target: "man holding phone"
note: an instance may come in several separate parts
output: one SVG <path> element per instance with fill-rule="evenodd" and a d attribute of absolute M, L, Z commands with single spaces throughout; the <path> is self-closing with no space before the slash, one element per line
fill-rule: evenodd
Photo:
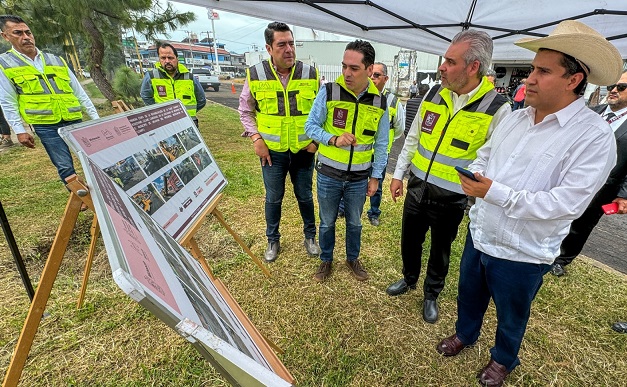
<path fill-rule="evenodd" d="M 623 72 L 617 84 L 608 86 L 607 104 L 600 105 L 592 109 L 608 122 L 614 132 L 617 146 L 617 163 L 603 186 L 596 195 L 583 214 L 571 224 L 570 232 L 562 242 L 560 254 L 556 259 L 551 269 L 551 274 L 559 277 L 566 274 L 565 266 L 569 265 L 581 252 L 593 229 L 597 225 L 604 213 L 603 206 L 612 203 L 616 203 L 617 208 L 614 213 L 621 214 L 627 214 L 627 70 Z"/>
<path fill-rule="evenodd" d="M 444 56 L 444 62 L 439 68 L 443 85 L 432 88 L 425 96 L 409 131 L 402 151 L 399 156 L 390 189 L 393 200 L 403 195 L 403 178 L 408 168 L 410 172 L 403 212 L 401 246 L 403 268 L 403 278 L 391 284 L 386 290 L 387 295 L 396 296 L 416 287 L 421 269 L 422 251 L 427 232 L 431 229 L 431 246 L 424 283 L 423 318 L 427 323 L 436 323 L 439 314 L 437 299 L 444 286 L 449 264 L 451 245 L 455 239 L 467 204 L 467 198 L 461 188 L 455 166 L 467 167 L 476 156 L 476 151 L 483 145 L 499 122 L 510 113 L 511 109 L 505 98 L 496 92 L 493 84 L 484 76 L 490 65 L 493 46 L 491 39 L 487 33 L 469 29 L 456 35 Z"/>
<path fill-rule="evenodd" d="M 527 108 L 517 110 L 499 124 L 488 142 L 478 150 L 476 159 L 468 167 L 478 181 L 461 176 L 461 186 L 467 195 L 477 198 L 469 213 L 470 224 L 460 265 L 455 333 L 441 341 L 436 348 L 443 356 L 455 356 L 478 340 L 489 303 L 493 301 L 496 308 L 497 325 L 494 345 L 490 350 L 491 359 L 477 376 L 482 386 L 499 387 L 520 362 L 518 355 L 527 326 L 533 302 L 569 228 L 572 221 L 582 214 L 609 174 L 616 162 L 616 143 L 611 128 L 603 119 L 586 107 L 581 93 L 589 79 L 592 84 L 603 85 L 615 83 L 623 70 L 620 52 L 600 34 L 578 21 L 567 20 L 560 23 L 546 38 L 523 38 L 515 44 L 536 52 L 527 81 Z"/>

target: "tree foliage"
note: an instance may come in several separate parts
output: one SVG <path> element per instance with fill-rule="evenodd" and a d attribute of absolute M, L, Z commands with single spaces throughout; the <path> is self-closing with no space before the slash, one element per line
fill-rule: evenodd
<path fill-rule="evenodd" d="M 103 69 L 106 52 L 116 51 L 121 52 L 121 34 L 123 30 L 132 28 L 149 40 L 154 40 L 159 33 L 167 36 L 168 32 L 195 20 L 195 16 L 192 12 L 181 13 L 176 11 L 169 2 L 164 4 L 158 0 L 42 0 L 0 1 L 0 5 L 5 13 L 17 14 L 23 17 L 34 32 L 38 47 L 49 43 L 64 44 L 66 38 L 71 34 L 87 41 L 89 46 L 89 66 L 92 78 L 104 96 L 110 100 L 115 100 L 116 94 Z"/>
<path fill-rule="evenodd" d="M 116 70 L 113 82 L 113 85 L 115 92 L 128 102 L 132 97 L 136 102 L 140 96 L 140 89 L 142 81 L 142 77 L 132 69 L 126 66 L 121 66 Z"/>

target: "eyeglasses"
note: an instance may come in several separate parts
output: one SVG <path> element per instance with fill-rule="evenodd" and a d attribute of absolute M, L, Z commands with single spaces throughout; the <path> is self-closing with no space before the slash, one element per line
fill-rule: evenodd
<path fill-rule="evenodd" d="M 616 87 L 618 91 L 618 92 L 622 92 L 626 90 L 627 88 L 627 83 L 620 83 L 616 84 L 607 86 L 607 90 L 610 91 L 611 91 Z"/>
<path fill-rule="evenodd" d="M 371 77 L 371 78 L 376 79 L 377 79 L 382 76 L 386 76 L 385 74 L 374 72 Z"/>

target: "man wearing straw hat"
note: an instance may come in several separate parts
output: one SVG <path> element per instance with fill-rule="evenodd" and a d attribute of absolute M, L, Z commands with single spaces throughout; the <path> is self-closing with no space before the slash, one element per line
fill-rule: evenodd
<path fill-rule="evenodd" d="M 577 21 L 563 21 L 547 37 L 521 39 L 516 45 L 536 52 L 527 81 L 527 108 L 515 111 L 500 123 L 489 140 L 477 153 L 477 158 L 469 167 L 477 181 L 460 175 L 463 192 L 478 199 L 469 212 L 470 222 L 465 248 L 461 260 L 457 302 L 458 314 L 455 334 L 442 340 L 436 349 L 445 356 L 454 356 L 477 341 L 490 298 L 496 305 L 497 323 L 495 345 L 490 349 L 491 359 L 477 376 L 482 385 L 501 386 L 505 378 L 519 363 L 518 354 L 529 318 L 531 304 L 554 260 L 559 255 L 561 242 L 568 233 L 571 222 L 580 216 L 608 176 L 616 161 L 616 144 L 611 128 L 603 118 L 585 106 L 581 93 L 587 81 L 600 85 L 614 84 L 621 77 L 622 61 L 618 50 L 594 30 Z"/>

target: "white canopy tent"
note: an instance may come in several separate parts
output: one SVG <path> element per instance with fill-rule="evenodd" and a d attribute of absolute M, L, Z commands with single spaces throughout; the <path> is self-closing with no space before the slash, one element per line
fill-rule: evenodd
<path fill-rule="evenodd" d="M 445 52 L 453 36 L 465 27 L 486 31 L 494 40 L 494 61 L 531 60 L 534 53 L 513 45 L 513 42 L 523 37 L 547 35 L 561 20 L 576 19 L 595 29 L 613 43 L 621 53 L 627 59 L 627 0 L 529 0 L 521 1 L 485 0 L 322 0 L 178 0 L 182 2 L 292 24 L 394 45 L 409 49 L 440 55 Z"/>

